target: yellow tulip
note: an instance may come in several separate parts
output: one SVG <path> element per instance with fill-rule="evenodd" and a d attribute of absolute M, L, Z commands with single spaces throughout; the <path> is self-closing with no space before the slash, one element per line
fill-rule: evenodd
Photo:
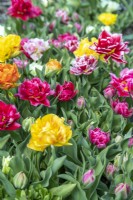
<path fill-rule="evenodd" d="M 8 59 L 12 57 L 13 57 L 17 56 L 20 52 L 20 44 L 21 40 L 20 36 L 16 35 L 13 35 L 11 34 L 7 36 L 0 37 L 0 62 L 4 62 Z"/>
<path fill-rule="evenodd" d="M 50 60 L 46 63 L 45 74 L 46 74 L 50 72 L 56 71 L 57 72 L 61 70 L 62 66 L 60 62 L 56 59 L 48 59 Z"/>
<path fill-rule="evenodd" d="M 28 148 L 38 151 L 44 151 L 47 147 L 52 145 L 55 146 L 59 146 L 70 145 L 69 140 L 72 136 L 72 131 L 70 126 L 64 124 L 64 119 L 57 116 L 58 115 L 52 114 L 48 114 L 41 118 L 39 118 L 37 119 L 34 124 L 31 125 L 31 138 L 27 146 L 28 146 Z"/>
<path fill-rule="evenodd" d="M 97 39 L 96 38 L 92 38 L 90 42 L 88 39 L 89 38 L 84 38 L 86 39 L 82 39 L 77 49 L 76 50 L 75 52 L 74 50 L 74 55 L 78 57 L 85 55 L 91 56 L 90 55 L 96 58 L 97 60 L 99 58 L 99 54 L 94 51 L 95 50 L 90 49 L 90 45 L 91 47 L 96 41 L 97 43 Z"/>
<path fill-rule="evenodd" d="M 104 24 L 104 25 L 108 26 L 112 25 L 116 23 L 117 17 L 118 15 L 117 14 L 107 13 L 103 13 L 98 16 L 98 20 Z"/>

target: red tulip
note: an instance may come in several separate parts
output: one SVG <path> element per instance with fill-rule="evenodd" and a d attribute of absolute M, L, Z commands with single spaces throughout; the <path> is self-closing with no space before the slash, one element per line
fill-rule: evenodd
<path fill-rule="evenodd" d="M 111 59 L 118 63 L 125 63 L 127 62 L 123 59 L 124 55 L 125 52 L 125 54 L 129 53 L 129 48 L 127 46 L 128 42 L 123 42 L 121 34 L 112 34 L 104 30 L 103 30 L 99 36 L 98 41 L 98 42 L 94 44 L 91 48 L 97 52 L 97 53 L 102 54 L 104 55 L 104 59 L 107 61 L 110 59 L 108 58 L 113 58 Z"/>
<path fill-rule="evenodd" d="M 71 82 L 64 81 L 66 82 L 62 85 L 58 84 L 56 87 L 55 94 L 56 97 L 58 97 L 58 100 L 61 101 L 68 101 L 72 99 L 77 94 L 77 90 L 75 90 L 74 86 L 75 85 Z"/>

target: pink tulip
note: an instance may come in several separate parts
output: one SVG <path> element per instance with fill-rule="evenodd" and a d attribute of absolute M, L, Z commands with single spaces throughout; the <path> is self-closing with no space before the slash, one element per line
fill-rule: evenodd
<path fill-rule="evenodd" d="M 129 107 L 128 103 L 124 101 L 122 102 L 121 103 L 118 99 L 114 101 L 112 99 L 110 103 L 111 103 L 111 106 L 115 113 L 116 112 L 118 114 L 123 115 L 121 116 L 128 118 L 126 117 L 131 117 L 133 114 L 133 108 L 128 109 L 130 108 Z"/>
<path fill-rule="evenodd" d="M 90 129 L 88 135 L 89 133 L 89 137 L 90 141 L 92 144 L 97 146 L 97 148 L 101 149 L 106 147 L 110 140 L 110 133 L 106 132 L 104 132 L 99 128 L 94 128 L 96 129 L 91 130 L 93 129 Z"/>
<path fill-rule="evenodd" d="M 74 85 L 72 82 L 69 82 L 65 81 L 63 85 L 58 84 L 56 87 L 55 92 L 55 96 L 59 98 L 57 99 L 60 101 L 68 101 L 75 97 L 77 93 L 77 89 L 76 91 Z"/>
<path fill-rule="evenodd" d="M 15 106 L 11 104 L 7 104 L 2 101 L 0 101 L 0 128 L 1 132 L 3 130 L 15 130 L 21 127 L 21 125 L 20 124 L 16 122 L 20 117 L 20 115 Z"/>
<path fill-rule="evenodd" d="M 54 94 L 54 91 L 50 89 L 50 85 L 45 81 L 40 81 L 42 80 L 38 78 L 34 78 L 30 80 L 29 79 L 25 80 L 19 87 L 18 89 L 18 93 L 15 95 L 17 96 L 21 99 L 23 100 L 27 100 L 29 101 L 31 105 L 36 106 L 41 105 L 39 104 L 44 104 L 42 105 L 49 107 L 50 105 L 50 100 L 49 102 L 48 97 Z"/>
<path fill-rule="evenodd" d="M 70 73 L 76 75 L 83 75 L 81 74 L 88 75 L 90 74 L 96 69 L 97 61 L 93 56 L 89 56 L 83 55 L 83 56 L 75 58 L 72 62 L 71 64 L 72 66 L 70 68 Z"/>
<path fill-rule="evenodd" d="M 84 184 L 92 184 L 95 180 L 94 170 L 93 169 L 89 169 L 83 176 L 82 181 Z"/>

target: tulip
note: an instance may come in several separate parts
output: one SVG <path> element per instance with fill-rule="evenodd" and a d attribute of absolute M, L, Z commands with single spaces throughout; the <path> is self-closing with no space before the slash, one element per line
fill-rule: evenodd
<path fill-rule="evenodd" d="M 128 148 L 133 147 L 133 137 L 129 138 L 128 143 L 128 147 L 130 147 Z"/>
<path fill-rule="evenodd" d="M 16 65 L 17 64 L 6 64 L 2 63 L 1 65 L 0 63 L 0 88 L 3 89 L 7 89 L 5 90 L 16 87 L 17 85 L 17 83 L 16 83 L 20 77 L 20 75 L 18 71 L 18 69 Z"/>
<path fill-rule="evenodd" d="M 26 21 L 31 18 L 35 18 L 41 15 L 42 14 L 42 10 L 38 7 L 33 5 L 31 0 L 25 0 L 27 1 L 23 0 L 11 0 L 11 5 L 8 9 L 8 14 L 13 17 L 15 18 L 19 18 L 24 21 Z"/>
<path fill-rule="evenodd" d="M 29 132 L 32 124 L 35 122 L 35 118 L 31 117 L 28 117 L 22 121 L 22 127 L 24 130 Z"/>
<path fill-rule="evenodd" d="M 123 59 L 124 57 L 124 52 L 125 54 L 129 53 L 129 50 L 127 46 L 128 42 L 123 42 L 121 34 L 112 34 L 104 30 L 99 34 L 98 41 L 93 44 L 90 48 L 96 52 L 96 53 L 101 54 L 104 58 L 106 62 L 110 59 L 108 58 L 112 58 L 112 60 L 118 63 L 125 63 L 127 62 Z"/>
<path fill-rule="evenodd" d="M 17 173 L 13 178 L 13 183 L 15 187 L 16 188 L 20 189 L 24 189 L 26 186 L 28 182 L 28 180 L 24 172 L 20 171 L 22 172 Z"/>
<path fill-rule="evenodd" d="M 114 173 L 116 172 L 117 168 L 116 169 L 115 165 L 111 164 L 108 164 L 106 168 L 106 175 L 108 179 L 113 179 Z"/>
<path fill-rule="evenodd" d="M 4 174 L 8 174 L 10 170 L 11 169 L 9 165 L 11 160 L 13 157 L 8 156 L 6 157 L 3 156 L 2 161 L 2 171 Z"/>
<path fill-rule="evenodd" d="M 11 104 L 7 104 L 2 101 L 0 101 L 0 131 L 5 130 L 12 131 L 10 130 L 15 130 L 21 127 L 21 125 L 20 124 L 16 122 L 20 117 L 20 115 L 15 106 Z"/>
<path fill-rule="evenodd" d="M 31 105 L 36 106 L 41 105 L 39 104 L 43 104 L 45 106 L 49 107 L 50 105 L 50 101 L 48 100 L 48 96 L 53 95 L 54 93 L 54 91 L 50 89 L 50 85 L 45 81 L 40 81 L 42 80 L 38 78 L 34 78 L 30 80 L 29 79 L 25 80 L 19 87 L 18 89 L 18 93 L 14 96 L 18 96 L 18 97 L 23 100 L 27 100 L 29 101 Z"/>
<path fill-rule="evenodd" d="M 90 184 L 88 185 L 92 184 L 95 180 L 94 170 L 93 169 L 89 169 L 83 176 L 82 181 L 84 184 Z"/>
<path fill-rule="evenodd" d="M 105 97 L 110 99 L 111 98 L 115 95 L 115 89 L 113 87 L 109 86 L 108 87 L 104 89 L 104 95 Z"/>
<path fill-rule="evenodd" d="M 120 183 L 116 186 L 115 190 L 115 194 L 117 199 L 122 200 L 123 199 L 127 199 L 131 191 L 131 188 L 128 184 L 124 183 Z"/>
<path fill-rule="evenodd" d="M 59 146 L 70 145 L 70 143 L 68 142 L 72 136 L 72 134 L 71 127 L 65 124 L 64 123 L 64 119 L 57 116 L 58 115 L 52 114 L 48 114 L 41 118 L 39 118 L 37 119 L 34 124 L 31 125 L 31 138 L 27 146 L 28 146 L 28 148 L 38 151 L 44 151 L 47 147 L 52 145 L 55 146 Z"/>
<path fill-rule="evenodd" d="M 56 87 L 55 91 L 55 95 L 58 99 L 60 101 L 68 101 L 75 97 L 77 93 L 77 90 L 75 90 L 74 85 L 72 82 L 69 82 L 65 81 L 63 85 L 58 84 Z"/>
<path fill-rule="evenodd" d="M 70 68 L 70 73 L 76 75 L 83 75 L 81 74 L 88 75 L 90 74 L 96 69 L 97 61 L 93 56 L 88 56 L 84 55 L 84 56 L 77 57 L 76 59 L 72 61 L 71 65 L 73 65 Z"/>
<path fill-rule="evenodd" d="M 77 108 L 80 110 L 84 108 L 86 103 L 85 100 L 86 99 L 82 96 L 80 96 L 77 100 Z"/>
<path fill-rule="evenodd" d="M 117 19 L 117 14 L 107 13 L 102 13 L 98 16 L 98 20 L 104 24 L 104 25 L 109 26 L 115 24 Z"/>
<path fill-rule="evenodd" d="M 90 142 L 95 145 L 97 146 L 97 148 L 101 149 L 106 147 L 110 140 L 110 133 L 106 132 L 103 132 L 100 128 L 96 128 L 94 129 L 90 129 L 88 134 L 89 136 Z"/>
<path fill-rule="evenodd" d="M 111 106 L 115 113 L 116 112 L 118 114 L 119 114 L 126 118 L 131 117 L 133 114 L 133 108 L 128 109 L 130 108 L 129 107 L 128 103 L 124 101 L 122 102 L 121 103 L 118 99 L 114 101 L 111 100 Z"/>

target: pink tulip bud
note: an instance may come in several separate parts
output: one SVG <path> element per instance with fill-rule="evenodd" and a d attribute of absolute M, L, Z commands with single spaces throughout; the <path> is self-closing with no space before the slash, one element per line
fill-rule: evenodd
<path fill-rule="evenodd" d="M 80 96 L 77 100 L 77 106 L 79 110 L 80 108 L 80 110 L 84 108 L 86 103 L 85 100 L 86 99 L 82 96 Z"/>
<path fill-rule="evenodd" d="M 94 170 L 93 169 L 89 169 L 83 176 L 82 182 L 85 184 L 92 184 L 95 180 Z"/>
<path fill-rule="evenodd" d="M 104 89 L 104 95 L 105 97 L 110 99 L 111 98 L 114 96 L 115 92 L 114 88 L 113 88 L 110 86 L 108 86 L 108 87 Z"/>
<path fill-rule="evenodd" d="M 130 194 L 131 190 L 130 186 L 128 184 L 124 183 L 120 183 L 116 186 L 115 190 L 115 194 L 118 200 L 119 199 L 127 199 L 129 194 Z"/>
<path fill-rule="evenodd" d="M 74 124 L 73 120 L 68 120 L 67 122 L 72 128 L 74 125 Z"/>
<path fill-rule="evenodd" d="M 106 168 L 106 174 L 107 178 L 112 179 L 113 176 L 117 169 L 113 164 L 108 164 Z"/>
<path fill-rule="evenodd" d="M 128 143 L 128 147 L 130 147 L 128 148 L 133 147 L 133 137 L 129 138 Z"/>

